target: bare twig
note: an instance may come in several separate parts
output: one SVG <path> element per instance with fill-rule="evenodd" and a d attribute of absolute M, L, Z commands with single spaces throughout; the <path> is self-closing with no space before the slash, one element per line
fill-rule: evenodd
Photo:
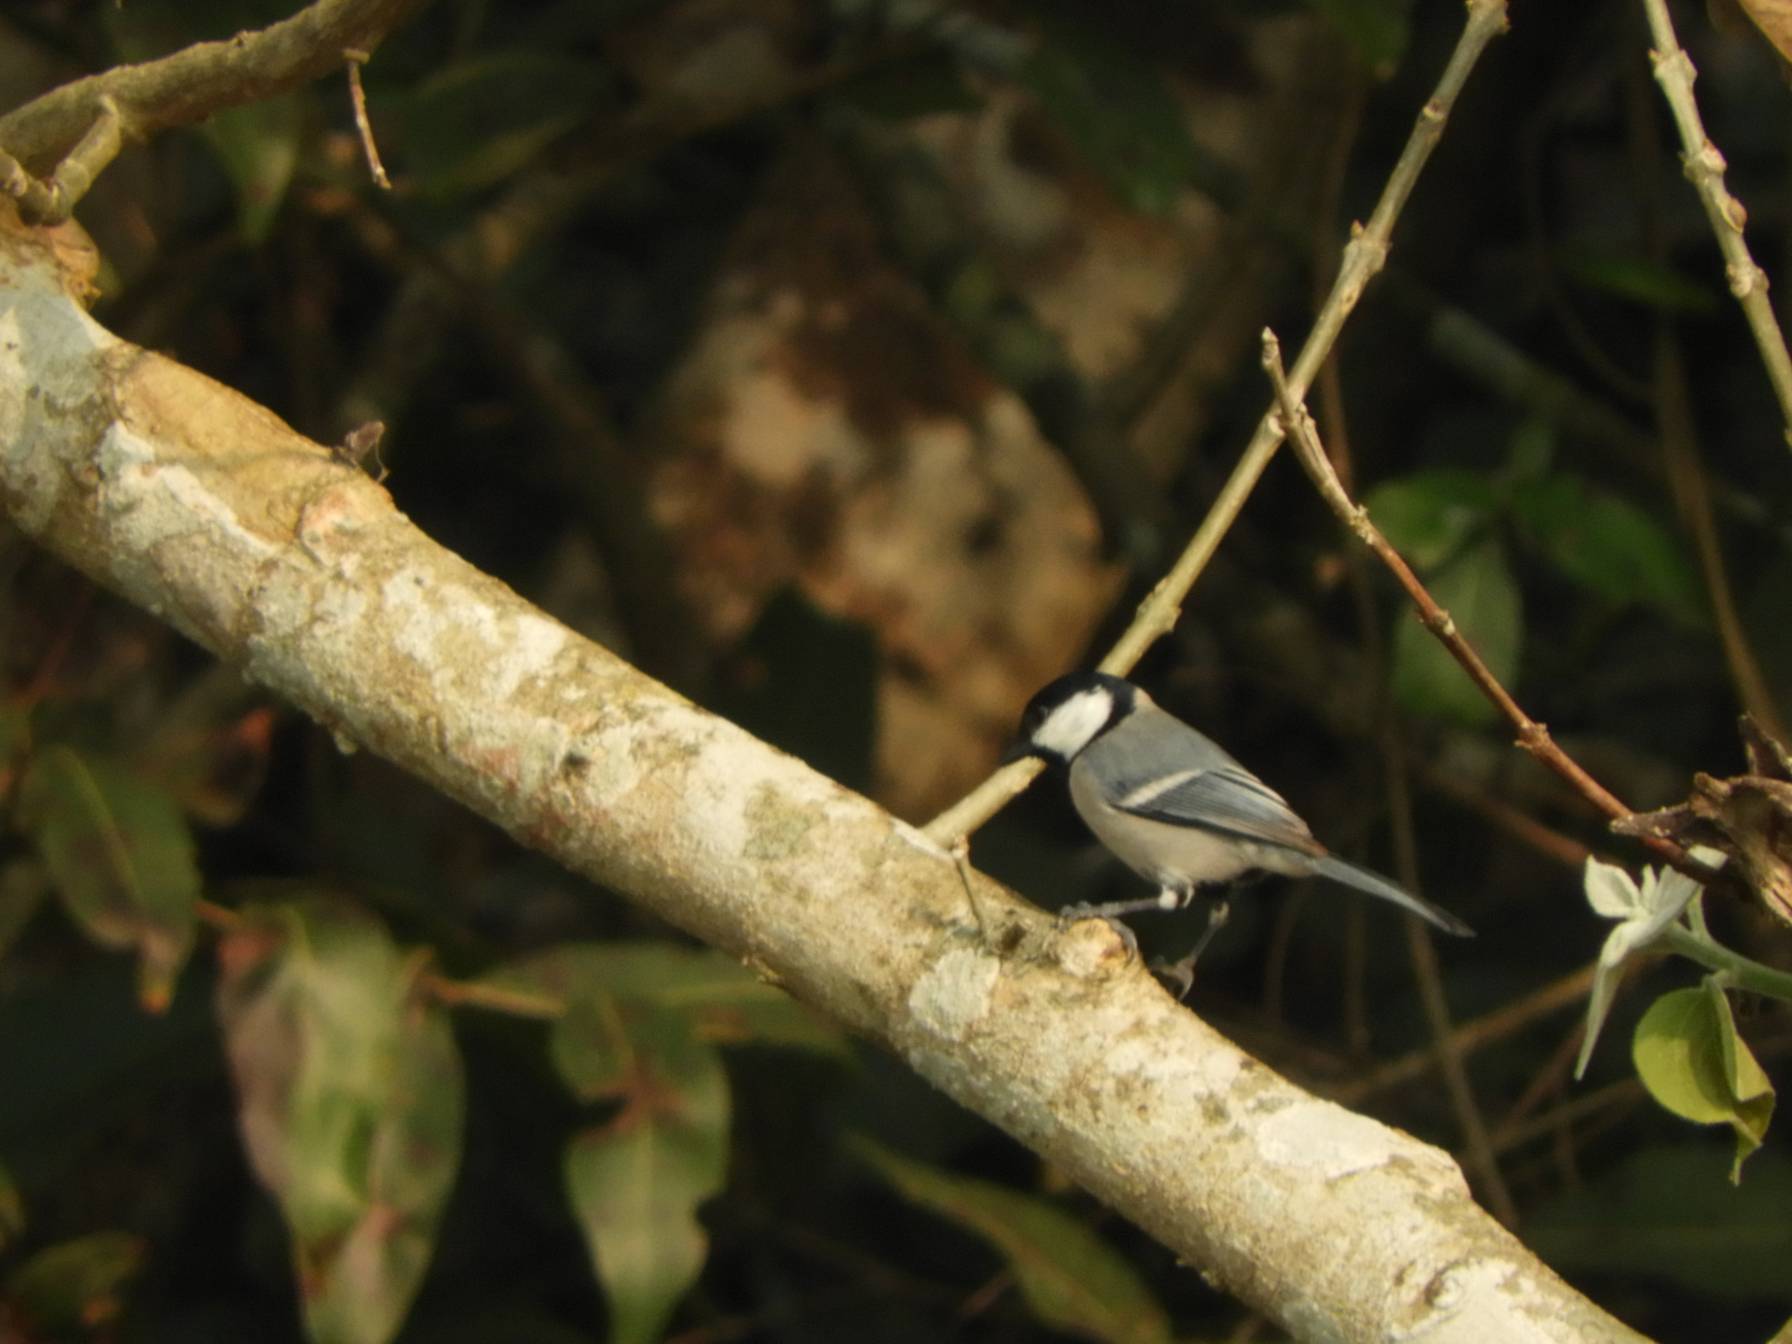
<path fill-rule="evenodd" d="M 381 189 L 390 190 L 392 184 L 382 162 L 368 112 L 360 68 L 370 59 L 370 53 L 359 49 L 348 49 L 343 53 L 346 64 L 352 110 L 357 130 L 373 181 Z"/>
<path fill-rule="evenodd" d="M 1291 372 L 1290 382 L 1303 397 L 1367 284 L 1385 263 L 1395 223 L 1439 137 L 1452 107 L 1483 48 L 1506 27 L 1506 0 L 1469 0 L 1466 25 L 1432 96 L 1424 106 L 1367 225 L 1356 228 L 1344 251 L 1339 273 Z M 1099 665 L 1103 671 L 1124 675 L 1179 618 L 1182 601 L 1218 547 L 1283 438 L 1280 421 L 1273 408 L 1265 414 L 1247 448 L 1182 555 L 1142 603 L 1134 622 Z M 1031 758 L 1004 767 L 926 826 L 928 838 L 946 846 L 975 830 L 1030 783 L 1043 767 Z"/>
<path fill-rule="evenodd" d="M 1452 1048 L 1464 1057 L 1508 1037 L 1536 1021 L 1584 1000 L 1590 988 L 1595 969 L 1592 965 L 1550 983 L 1524 997 L 1456 1027 L 1452 1033 Z M 1326 1089 L 1328 1095 L 1342 1104 L 1355 1106 L 1372 1096 L 1428 1073 L 1438 1063 L 1435 1045 L 1414 1050 L 1385 1063 L 1339 1087 Z"/>
<path fill-rule="evenodd" d="M 1687 176 L 1697 192 L 1725 260 L 1729 287 L 1741 305 L 1760 351 L 1781 412 L 1788 444 L 1792 444 L 1792 360 L 1768 298 L 1768 277 L 1751 256 L 1743 235 L 1747 212 L 1724 185 L 1725 158 L 1707 136 L 1693 94 L 1695 67 L 1675 36 L 1666 0 L 1643 0 L 1654 45 L 1651 55 L 1654 75 L 1673 114 L 1683 146 L 1682 162 Z"/>
<path fill-rule="evenodd" d="M 1405 561 L 1374 525 L 1365 509 L 1350 500 L 1319 443 L 1312 419 L 1300 401 L 1282 365 L 1279 342 L 1267 328 L 1264 334 L 1264 364 L 1276 392 L 1279 417 L 1292 438 L 1297 456 L 1335 515 L 1381 559 L 1413 603 L 1423 624 L 1433 633 L 1479 689 L 1515 729 L 1517 744 L 1553 771 L 1599 810 L 1615 820 L 1630 817 L 1633 811 L 1601 785 L 1555 743 L 1546 726 L 1531 718 L 1497 679 Z M 1681 846 L 1651 839 L 1647 842 L 1673 865 L 1705 881 L 1716 873 L 1688 857 Z"/>
<path fill-rule="evenodd" d="M 1438 1066 L 1461 1133 L 1468 1166 L 1489 1211 L 1509 1228 L 1517 1225 L 1518 1212 L 1490 1139 L 1489 1128 L 1468 1075 L 1465 1054 L 1459 1046 L 1436 953 L 1429 931 L 1418 918 L 1405 919 L 1409 955 Z M 1383 735 L 1383 756 L 1386 766 L 1397 873 L 1412 891 L 1421 889 L 1409 777 L 1404 766 L 1397 725 L 1391 718 Z"/>
<path fill-rule="evenodd" d="M 29 171 L 49 172 L 91 131 L 100 115 L 103 98 L 112 98 L 129 133 L 140 136 L 199 121 L 224 109 L 258 101 L 299 86 L 335 68 L 347 48 L 370 53 L 421 0 L 318 0 L 301 12 L 261 30 L 240 33 L 229 39 L 198 43 L 158 60 L 123 66 L 58 87 L 0 118 L 0 145 Z"/>
<path fill-rule="evenodd" d="M 1655 400 L 1663 453 L 1675 502 L 1694 545 L 1719 640 L 1737 697 L 1743 707 L 1777 738 L 1785 740 L 1787 733 L 1776 699 L 1742 621 L 1714 517 L 1708 477 L 1701 459 L 1684 362 L 1670 324 L 1664 319 L 1657 322 Z"/>
<path fill-rule="evenodd" d="M 1660 437 L 1661 454 L 1672 496 L 1697 555 L 1718 637 L 1739 702 L 1777 738 L 1786 737 L 1774 693 L 1769 686 L 1741 618 L 1714 515 L 1711 484 L 1702 461 L 1685 366 L 1672 319 L 1659 313 L 1654 320 L 1654 364 L 1649 393 Z M 1661 216 L 1662 153 L 1650 102 L 1638 73 L 1631 117 L 1631 142 L 1641 191 L 1641 207 L 1649 255 L 1657 263 L 1666 264 L 1669 247 Z"/>

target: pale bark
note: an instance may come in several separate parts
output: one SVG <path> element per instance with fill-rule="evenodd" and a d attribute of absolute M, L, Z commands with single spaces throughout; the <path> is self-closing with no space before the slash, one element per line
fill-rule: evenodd
<path fill-rule="evenodd" d="M 737 956 L 838 1020 L 888 1046 L 939 1087 L 1013 1134 L 1164 1242 L 1213 1281 L 1309 1340 L 1626 1341 L 1639 1338 L 1572 1291 L 1475 1205 L 1449 1156 L 1387 1127 L 1301 1092 L 1169 999 L 1097 923 L 1056 935 L 1048 917 L 978 877 L 981 930 L 952 859 L 910 826 L 658 685 L 429 540 L 395 509 L 386 491 L 255 404 L 193 371 L 115 338 L 86 316 L 40 239 L 10 222 L 0 229 L 0 498 L 13 521 L 48 548 L 157 614 L 351 741 L 397 762 L 524 841 Z"/>

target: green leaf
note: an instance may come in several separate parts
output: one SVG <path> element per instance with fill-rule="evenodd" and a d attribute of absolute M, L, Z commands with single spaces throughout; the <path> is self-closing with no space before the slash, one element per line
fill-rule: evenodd
<path fill-rule="evenodd" d="M 1577 477 L 1559 474 L 1521 484 L 1512 495 L 1514 514 L 1527 537 L 1572 581 L 1611 602 L 1647 604 L 1688 626 L 1702 628 L 1707 622 L 1701 587 L 1676 537 L 1641 509 L 1618 496 L 1592 488 Z"/>
<path fill-rule="evenodd" d="M 191 836 L 176 804 L 164 790 L 104 758 L 84 756 L 65 746 L 53 746 L 38 754 L 30 764 L 21 790 L 21 815 L 64 904 L 90 937 L 111 948 L 136 948 L 140 958 L 139 999 L 151 1012 L 165 1010 L 193 940 L 200 885 Z"/>
<path fill-rule="evenodd" d="M 239 1098 L 240 1119 L 252 1168 L 276 1200 L 289 1227 L 308 1334 L 331 1344 L 380 1344 L 396 1333 L 425 1270 L 459 1158 L 464 1087 L 459 1057 L 443 1012 L 413 997 L 414 961 L 401 956 L 376 919 L 345 903 L 314 899 L 286 905 L 250 907 L 220 943 L 218 1009 Z"/>
<path fill-rule="evenodd" d="M 1792 1254 L 1792 1160 L 1772 1149 L 1758 1154 L 1750 1164 L 1750 1179 L 1738 1187 L 1722 1180 L 1723 1161 L 1710 1144 L 1644 1147 L 1543 1207 L 1526 1220 L 1526 1243 L 1553 1266 L 1568 1271 L 1648 1275 L 1678 1285 L 1699 1298 L 1784 1300 Z"/>
<path fill-rule="evenodd" d="M 608 995 L 575 998 L 551 1026 L 550 1051 L 558 1073 L 577 1097 L 588 1101 L 618 1094 L 626 1088 L 637 1063 L 618 1002 Z"/>
<path fill-rule="evenodd" d="M 1504 550 L 1497 537 L 1489 534 L 1462 551 L 1449 564 L 1426 579 L 1430 591 L 1493 674 L 1504 685 L 1511 689 L 1516 678 L 1522 637 L 1522 611 L 1519 590 L 1509 570 Z M 1402 620 L 1393 640 L 1392 686 L 1397 699 L 1410 712 L 1474 726 L 1492 721 L 1498 713 L 1434 636 L 1415 619 Z"/>
<path fill-rule="evenodd" d="M 246 104 L 214 114 L 201 127 L 203 135 L 220 160 L 235 191 L 239 233 L 250 246 L 258 245 L 266 239 L 283 203 L 299 158 L 305 107 L 299 95 L 289 94 Z"/>
<path fill-rule="evenodd" d="M 679 1300 L 699 1274 L 707 1254 L 707 1236 L 695 1216 L 698 1206 L 721 1188 L 726 1174 L 730 1113 L 727 1079 L 716 1050 L 690 1035 L 688 1019 L 650 1011 L 628 1021 L 634 1064 L 622 1111 L 608 1124 L 585 1131 L 570 1146 L 564 1163 L 568 1194 L 610 1307 L 612 1344 L 648 1344 L 658 1338 Z"/>
<path fill-rule="evenodd" d="M 7 1276 L 1 1296 L 33 1327 L 32 1338 L 44 1333 L 81 1330 L 85 1333 L 116 1315 L 121 1305 L 117 1298 L 127 1283 L 141 1268 L 145 1249 L 141 1239 L 121 1231 L 99 1232 L 48 1247 L 25 1261 Z"/>
<path fill-rule="evenodd" d="M 858 1140 L 851 1146 L 905 1198 L 944 1217 L 990 1242 L 1005 1260 L 1030 1307 L 1041 1322 L 1054 1330 L 1090 1335 L 1113 1344 L 1157 1344 L 1170 1338 L 1166 1313 L 1131 1266 L 1083 1224 L 1049 1202 L 996 1185 L 957 1177 L 900 1157 L 866 1140 Z"/>
<path fill-rule="evenodd" d="M 0 1164 L 0 1254 L 23 1233 L 26 1226 L 26 1211 L 22 1196 L 6 1167 Z"/>
<path fill-rule="evenodd" d="M 1416 571 L 1430 571 L 1452 558 L 1470 539 L 1488 528 L 1499 505 L 1499 491 L 1487 474 L 1465 470 L 1437 469 L 1386 480 L 1369 492 L 1363 501 L 1378 528 Z"/>
<path fill-rule="evenodd" d="M 419 85 L 405 106 L 404 161 L 425 192 L 440 198 L 474 193 L 505 179 L 536 157 L 551 143 L 592 116 L 602 90 L 602 70 L 590 61 L 541 52 L 508 51 L 456 63 Z"/>
<path fill-rule="evenodd" d="M 1156 65 L 1108 35 L 1098 17 L 1085 21 L 1070 19 L 1068 9 L 1043 21 L 1044 39 L 1017 74 L 1091 167 L 1103 176 L 1118 196 L 1135 210 L 1166 214 L 1194 179 L 1200 155 L 1189 134 L 1185 115 Z"/>
<path fill-rule="evenodd" d="M 1564 251 L 1556 258 L 1563 274 L 1581 285 L 1659 312 L 1674 314 L 1704 314 L 1718 311 L 1723 305 L 1716 291 L 1666 266 L 1643 258 L 1602 252 Z"/>
<path fill-rule="evenodd" d="M 1730 1124 L 1738 1145 L 1730 1179 L 1739 1180 L 1741 1163 L 1761 1145 L 1774 1108 L 1774 1092 L 1764 1072 L 1736 1032 L 1727 996 L 1716 981 L 1709 977 L 1701 987 L 1670 992 L 1655 1001 L 1639 1021 L 1633 1042 L 1633 1061 L 1641 1081 L 1661 1106 L 1685 1119 L 1702 1124 Z"/>
<path fill-rule="evenodd" d="M 566 943 L 501 966 L 480 979 L 480 983 L 514 992 L 547 996 L 564 1004 L 607 997 L 694 1015 L 703 1039 L 724 1043 L 759 1043 L 844 1053 L 844 1037 L 837 1028 L 721 952 L 656 942 Z"/>
<path fill-rule="evenodd" d="M 1387 78 L 1398 64 L 1406 49 L 1410 34 L 1411 0 L 1308 0 L 1309 5 L 1333 24 L 1351 44 L 1361 62 L 1378 78 Z"/>

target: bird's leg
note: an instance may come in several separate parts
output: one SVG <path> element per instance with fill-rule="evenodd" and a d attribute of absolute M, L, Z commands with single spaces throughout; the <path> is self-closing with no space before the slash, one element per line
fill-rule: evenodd
<path fill-rule="evenodd" d="M 1229 918 L 1230 906 L 1227 899 L 1218 899 L 1210 906 L 1208 923 L 1193 949 L 1177 962 L 1170 964 L 1154 963 L 1151 969 L 1173 988 L 1178 999 L 1184 999 L 1192 986 L 1195 964 L 1198 958 Z"/>
<path fill-rule="evenodd" d="M 1062 908 L 1057 917 L 1060 927 L 1081 919 L 1096 918 L 1111 920 L 1119 916 L 1151 910 L 1174 910 L 1186 906 L 1192 899 L 1195 890 L 1164 885 L 1156 896 L 1103 903 L 1076 903 Z"/>
<path fill-rule="evenodd" d="M 1117 917 L 1149 910 L 1173 910 L 1187 905 L 1194 895 L 1194 889 L 1166 885 L 1153 897 L 1103 903 L 1076 903 L 1062 908 L 1057 918 L 1060 930 L 1081 919 L 1102 919 L 1122 939 L 1132 960 L 1141 959 L 1136 936 L 1128 925 L 1119 922 Z"/>

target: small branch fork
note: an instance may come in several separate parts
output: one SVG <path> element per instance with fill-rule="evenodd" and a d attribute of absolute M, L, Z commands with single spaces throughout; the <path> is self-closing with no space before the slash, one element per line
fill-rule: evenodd
<path fill-rule="evenodd" d="M 110 94 L 100 94 L 93 123 L 46 180 L 33 177 L 18 161 L 0 149 L 0 190 L 17 201 L 22 218 L 33 224 L 53 225 L 63 223 L 103 169 L 114 159 L 125 141 L 126 124 L 116 101 Z"/>
<path fill-rule="evenodd" d="M 1369 281 L 1385 265 L 1394 225 L 1442 133 L 1444 124 L 1483 49 L 1507 27 L 1507 0 L 1468 0 L 1466 25 L 1431 97 L 1423 107 L 1367 225 L 1355 226 L 1331 290 L 1296 361 L 1289 382 L 1304 397 Z M 1282 439 L 1280 422 L 1273 409 L 1265 414 L 1239 462 L 1177 562 L 1142 603 L 1130 627 L 1100 664 L 1101 670 L 1119 675 L 1127 674 L 1157 639 L 1172 629 L 1180 616 L 1181 604 L 1237 516 Z M 925 827 L 928 838 L 948 848 L 975 830 L 1021 792 L 1044 767 L 1030 759 L 1007 765 Z"/>

